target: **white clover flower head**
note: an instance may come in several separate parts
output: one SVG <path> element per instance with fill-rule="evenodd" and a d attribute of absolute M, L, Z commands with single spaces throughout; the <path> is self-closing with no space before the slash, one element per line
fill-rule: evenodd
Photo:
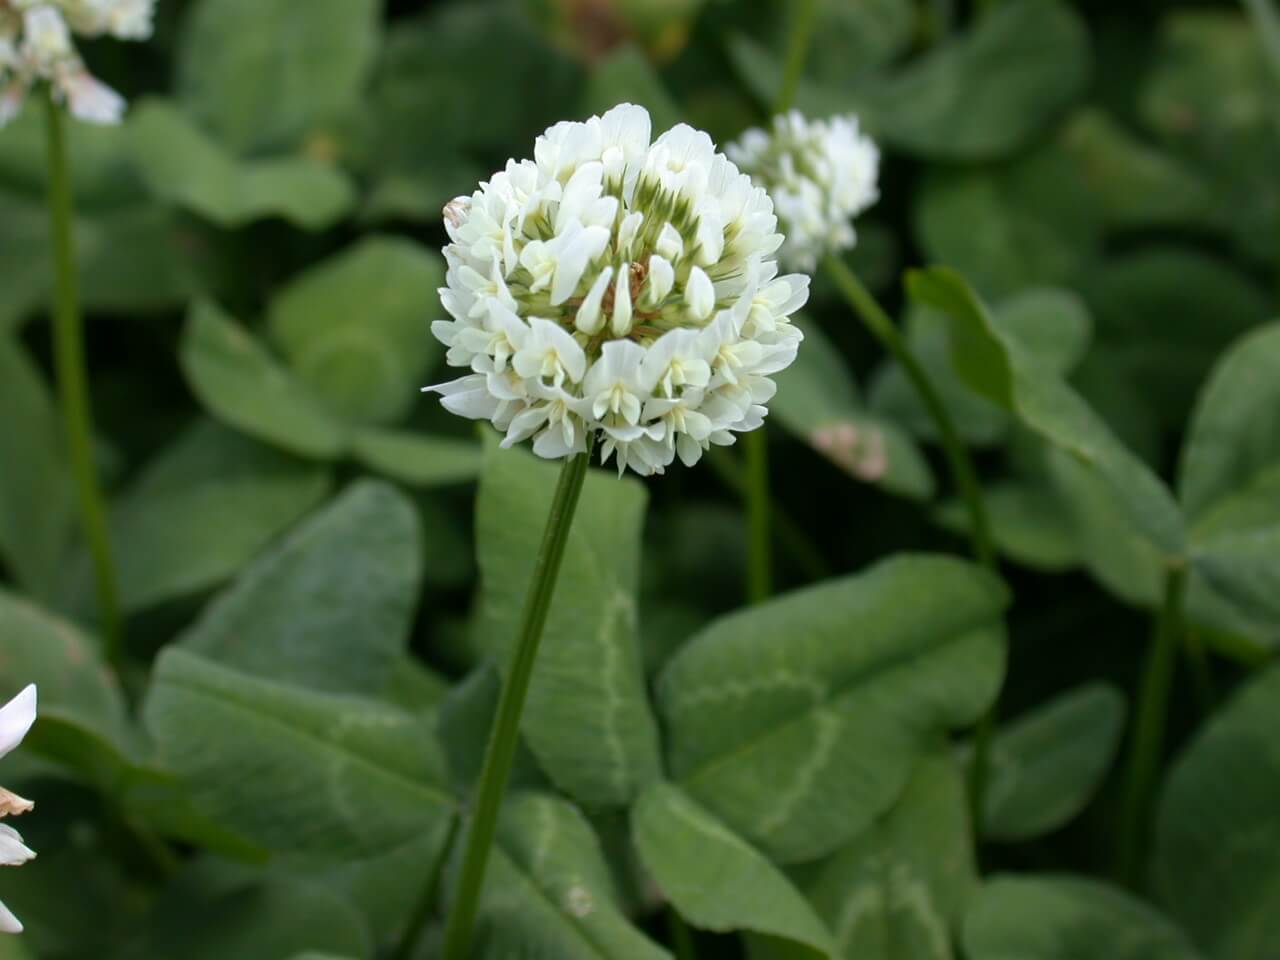
<path fill-rule="evenodd" d="M 152 36 L 155 0 L 57 0 L 75 33 L 87 36 L 107 35 L 126 40 L 146 40 Z"/>
<path fill-rule="evenodd" d="M 447 276 L 440 298 L 451 319 L 432 324 L 432 333 L 448 347 L 447 362 L 471 371 L 457 380 L 427 388 L 440 394 L 445 408 L 464 417 L 487 420 L 505 433 L 504 447 L 530 438 L 536 455 L 562 458 L 585 450 L 589 436 L 601 438 L 603 458 L 642 475 L 661 473 L 677 458 L 691 466 L 711 444 L 733 444 L 735 434 L 760 427 L 775 388 L 769 377 L 793 362 L 802 334 L 789 320 L 808 298 L 808 276 L 780 276 L 773 255 L 782 243 L 770 198 L 720 152 L 706 134 L 681 123 L 651 142 L 651 121 L 645 108 L 625 103 L 584 122 L 558 122 L 536 140 L 533 160 L 511 161 L 470 196 L 457 198 L 445 207 Z"/>
<path fill-rule="evenodd" d="M 851 220 L 878 200 L 879 149 L 870 138 L 860 133 L 857 117 L 851 116 L 811 121 L 795 110 L 775 117 L 771 130 L 753 128 L 725 149 L 729 157 L 773 198 L 779 222 L 787 238 L 779 257 L 787 264 L 801 270 L 812 270 L 821 256 L 851 248 L 857 240 Z"/>
<path fill-rule="evenodd" d="M 57 99 L 78 119 L 99 124 L 116 124 L 122 119 L 125 103 L 122 97 L 90 74 L 73 43 L 73 34 L 88 36 L 110 35 L 120 39 L 141 40 L 151 36 L 155 0 L 0 0 L 0 127 L 15 118 L 32 87 L 41 82 L 49 83 Z"/>
<path fill-rule="evenodd" d="M 0 710 L 0 759 L 19 745 L 36 719 L 37 705 L 37 693 L 35 685 L 29 685 Z M 24 844 L 20 833 L 5 824 L 0 824 L 0 866 L 18 866 L 35 857 L 35 853 Z M 0 787 L 0 819 L 29 812 L 34 804 Z M 21 923 L 0 901 L 0 932 L 19 933 L 24 929 Z"/>

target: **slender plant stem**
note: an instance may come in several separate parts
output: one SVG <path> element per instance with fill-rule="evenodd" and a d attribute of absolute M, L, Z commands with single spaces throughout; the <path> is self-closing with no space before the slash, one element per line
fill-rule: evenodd
<path fill-rule="evenodd" d="M 807 578 L 814 581 L 824 580 L 831 575 L 830 567 L 820 551 L 797 521 L 788 514 L 780 505 L 773 503 L 771 532 L 776 542 L 803 571 Z M 725 486 L 745 500 L 747 485 L 744 478 L 742 464 L 727 447 L 712 446 L 708 453 L 707 460 Z"/>
<path fill-rule="evenodd" d="M 970 522 L 970 538 L 975 558 L 985 567 L 995 571 L 997 563 L 981 488 L 968 453 L 944 404 L 925 371 L 887 313 L 874 298 L 851 269 L 839 257 L 827 256 L 824 262 L 826 269 L 848 302 L 870 331 L 901 365 L 925 404 L 938 430 L 953 478 L 968 510 Z"/>
<path fill-rule="evenodd" d="M 783 76 L 774 107 L 774 114 L 786 112 L 793 105 L 803 73 L 816 21 L 817 9 L 817 0 L 796 0 L 792 4 L 792 21 Z"/>
<path fill-rule="evenodd" d="M 998 567 L 985 505 L 975 469 L 951 417 L 926 372 L 887 313 L 843 260 L 831 254 L 824 261 L 826 269 L 856 314 L 903 368 L 928 410 L 939 433 L 952 476 L 969 513 L 969 532 L 973 554 L 980 564 L 995 573 Z M 993 704 L 979 722 L 975 731 L 973 759 L 970 771 L 969 793 L 975 836 L 980 836 L 983 823 L 991 744 L 996 728 L 997 705 Z"/>
<path fill-rule="evenodd" d="M 692 933 L 689 927 L 674 906 L 668 904 L 667 913 L 667 923 L 672 947 L 676 960 L 697 960 L 697 952 Z"/>
<path fill-rule="evenodd" d="M 412 960 L 417 951 L 422 936 L 435 905 L 447 863 L 451 856 L 461 824 L 461 817 L 454 817 L 451 821 L 445 841 L 437 860 L 432 866 L 418 902 L 392 955 L 393 960 Z"/>
<path fill-rule="evenodd" d="M 1138 695 L 1127 765 L 1125 788 L 1121 811 L 1117 872 L 1121 881 L 1133 888 L 1140 886 L 1149 833 L 1151 796 L 1163 749 L 1168 708 L 1182 623 L 1182 608 L 1186 582 L 1186 569 L 1178 565 L 1166 573 L 1162 606 L 1157 616 Z"/>
<path fill-rule="evenodd" d="M 55 278 L 53 322 L 53 347 L 57 386 L 68 451 L 83 531 L 92 559 L 99 616 L 103 632 L 106 658 L 122 675 L 123 649 L 118 595 L 103 497 L 99 488 L 92 448 L 93 428 L 79 302 L 73 231 L 73 201 L 62 107 L 45 91 L 47 141 L 48 193 Z"/>
<path fill-rule="evenodd" d="M 747 473 L 743 498 L 748 527 L 747 598 L 750 603 L 758 603 L 767 599 L 772 591 L 772 560 L 771 511 L 767 438 L 764 426 L 743 436 Z M 783 77 L 773 113 L 784 113 L 793 102 L 807 57 L 817 12 L 817 0 L 798 0 L 793 5 L 792 22 Z"/>
<path fill-rule="evenodd" d="M 747 469 L 744 499 L 748 529 L 747 598 L 750 603 L 760 603 L 772 594 L 772 560 L 771 511 L 767 438 L 764 426 L 743 436 Z M 793 5 L 792 22 L 783 77 L 774 108 L 774 113 L 786 112 L 794 100 L 807 58 L 817 13 L 817 0 L 798 0 Z"/>
<path fill-rule="evenodd" d="M 443 960 L 466 960 L 489 855 L 497 825 L 498 815 L 518 741 L 520 720 L 538 650 L 590 456 L 590 445 L 587 451 L 565 461 L 551 504 L 540 549 L 535 559 L 513 657 L 505 679 L 484 760 L 473 817 L 468 833 L 459 880 L 445 934 Z"/>
<path fill-rule="evenodd" d="M 747 597 L 750 603 L 761 603 L 772 593 L 772 556 L 768 450 L 766 436 L 762 427 L 743 436 L 746 465 L 746 500 L 748 527 Z"/>

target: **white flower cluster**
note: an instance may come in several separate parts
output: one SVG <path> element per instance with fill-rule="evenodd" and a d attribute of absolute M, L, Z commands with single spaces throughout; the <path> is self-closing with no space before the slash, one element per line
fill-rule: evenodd
<path fill-rule="evenodd" d="M 812 271 L 821 256 L 851 248 L 857 239 L 850 220 L 878 200 L 879 150 L 872 140 L 859 132 L 857 117 L 839 117 L 828 120 L 809 120 L 796 110 L 776 117 L 771 131 L 753 128 L 725 149 L 729 157 L 772 195 L 781 227 L 788 240 L 780 252 L 782 261 L 799 269 Z"/>
<path fill-rule="evenodd" d="M 42 80 L 49 83 L 58 99 L 63 100 L 74 117 L 90 122 L 108 124 L 120 122 L 126 104 L 119 94 L 92 76 L 74 47 L 72 32 L 88 37 L 107 35 L 129 40 L 142 40 L 151 35 L 155 0 L 0 0 L 0 127 L 17 115 L 31 87 Z"/>
<path fill-rule="evenodd" d="M 651 121 L 645 109 L 625 103 L 585 122 L 559 122 L 536 140 L 533 160 L 511 161 L 471 196 L 455 199 L 445 209 L 448 271 L 441 301 L 452 319 L 433 323 L 433 334 L 448 346 L 448 363 L 472 370 L 466 377 L 433 387 L 451 412 L 491 422 L 505 433 L 504 447 L 532 437 L 534 453 L 554 460 L 583 450 L 591 433 L 603 439 L 603 460 L 615 455 L 619 472 L 660 473 L 677 457 L 690 466 L 713 444 L 732 444 L 736 433 L 760 427 L 776 385 L 768 378 L 793 362 L 802 334 L 788 319 L 807 300 L 809 281 L 806 276 L 779 276 L 773 254 L 782 243 L 770 198 L 721 153 L 706 134 L 681 123 L 650 143 Z"/>
<path fill-rule="evenodd" d="M 37 693 L 35 685 L 30 685 L 0 709 L 0 758 L 12 751 L 23 739 L 36 719 Z M 6 824 L 0 824 L 0 866 L 18 866 L 35 857 L 35 853 L 25 845 L 20 834 Z M 0 819 L 30 811 L 34 807 L 32 802 L 0 787 Z M 19 933 L 24 929 L 21 923 L 0 901 L 0 932 Z"/>

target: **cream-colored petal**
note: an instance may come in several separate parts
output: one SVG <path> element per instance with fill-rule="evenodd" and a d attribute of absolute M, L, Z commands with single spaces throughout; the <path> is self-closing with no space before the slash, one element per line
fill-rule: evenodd
<path fill-rule="evenodd" d="M 34 806 L 33 802 L 0 787 L 0 818 L 20 815 L 30 811 Z"/>

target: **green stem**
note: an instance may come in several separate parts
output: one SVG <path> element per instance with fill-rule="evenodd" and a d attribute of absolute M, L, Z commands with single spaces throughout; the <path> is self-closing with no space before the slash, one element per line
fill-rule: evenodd
<path fill-rule="evenodd" d="M 47 141 L 48 191 L 55 278 L 53 328 L 55 372 L 67 446 L 84 535 L 92 558 L 98 610 L 104 637 L 106 659 L 122 674 L 123 649 L 119 604 L 103 497 L 98 484 L 92 446 L 93 430 L 78 292 L 73 233 L 73 202 L 63 112 L 49 91 L 45 94 Z"/>
<path fill-rule="evenodd" d="M 545 622 L 549 611 L 572 522 L 587 471 L 590 454 L 590 443 L 587 451 L 565 461 L 552 501 L 539 551 L 535 559 L 513 657 L 503 687 L 484 760 L 472 822 L 468 834 L 459 880 L 445 935 L 443 960 L 467 960 L 470 943 L 489 854 L 494 840 L 499 810 L 518 743 L 520 720 Z"/>
<path fill-rule="evenodd" d="M 971 460 L 947 409 L 924 369 L 889 316 L 844 261 L 833 255 L 825 257 L 824 266 L 850 305 L 868 329 L 893 356 L 906 373 L 931 415 L 939 434 L 952 477 L 968 511 L 971 547 L 977 562 L 996 573 L 998 566 L 981 487 Z M 995 734 L 997 704 L 993 704 L 980 721 L 975 732 L 973 761 L 970 771 L 969 793 L 975 836 L 981 835 L 988 777 L 991 742 Z"/>
<path fill-rule="evenodd" d="M 825 579 L 831 575 L 830 569 L 820 550 L 809 538 L 799 523 L 778 504 L 771 503 L 771 530 L 776 542 L 802 570 L 809 580 L 818 581 Z M 708 462 L 726 487 L 745 500 L 747 487 L 740 461 L 726 447 L 712 446 L 708 453 Z"/>
<path fill-rule="evenodd" d="M 782 81 L 774 108 L 774 114 L 784 113 L 793 105 L 803 72 L 816 22 L 817 0 L 795 0 L 791 5 L 793 18 L 788 40 L 788 46 Z"/>
<path fill-rule="evenodd" d="M 758 603 L 767 599 L 772 591 L 772 568 L 769 479 L 767 439 L 762 427 L 743 436 L 746 464 L 746 482 L 745 486 L 748 532 L 747 598 L 750 603 Z"/>
<path fill-rule="evenodd" d="M 432 866 L 420 898 L 392 955 L 393 960 L 412 960 L 417 951 L 422 936 L 435 905 L 443 876 L 460 828 L 461 818 L 456 816 L 451 821 L 445 842 L 436 861 Z"/>
<path fill-rule="evenodd" d="M 889 316 L 845 262 L 832 254 L 824 259 L 824 266 L 848 302 L 870 331 L 894 357 L 904 370 L 926 406 L 938 430 L 951 473 L 969 513 L 971 546 L 975 557 L 984 567 L 994 571 L 997 565 L 988 519 L 977 475 L 959 434 L 944 404 L 925 371 Z"/>
<path fill-rule="evenodd" d="M 1138 694 L 1127 767 L 1125 788 L 1121 811 L 1117 872 L 1120 880 L 1134 889 L 1140 885 L 1149 832 L 1149 814 L 1154 783 L 1162 755 L 1168 708 L 1182 623 L 1182 606 L 1186 583 L 1186 569 L 1178 565 L 1166 573 L 1163 602 L 1157 617 Z"/>
<path fill-rule="evenodd" d="M 743 436 L 747 471 L 744 498 L 748 529 L 747 599 L 751 604 L 767 600 L 772 591 L 771 516 L 768 451 L 765 427 Z M 793 5 L 793 16 L 783 77 L 774 109 L 775 114 L 785 112 L 794 100 L 807 57 L 817 13 L 817 0 L 798 0 Z"/>
<path fill-rule="evenodd" d="M 667 913 L 667 924 L 672 947 L 676 960 L 697 960 L 697 952 L 691 930 L 674 906 L 668 904 Z"/>

